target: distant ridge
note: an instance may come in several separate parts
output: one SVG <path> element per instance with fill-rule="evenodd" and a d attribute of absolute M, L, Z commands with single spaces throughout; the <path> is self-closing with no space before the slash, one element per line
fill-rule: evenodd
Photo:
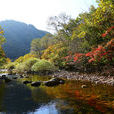
<path fill-rule="evenodd" d="M 12 59 L 15 59 L 28 53 L 29 53 L 30 49 L 30 44 L 32 40 L 36 38 L 40 38 L 47 34 L 48 32 L 40 30 L 39 30 L 32 25 L 31 24 L 27 24 L 25 23 L 12 20 L 7 20 L 3 21 L 0 21 L 0 26 L 2 27 L 4 31 L 4 35 L 5 37 L 7 42 L 3 45 L 3 48 L 6 54 L 6 56 Z"/>

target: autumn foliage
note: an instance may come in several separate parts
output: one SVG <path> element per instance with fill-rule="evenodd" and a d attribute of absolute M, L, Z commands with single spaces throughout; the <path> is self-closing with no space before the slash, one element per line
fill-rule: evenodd
<path fill-rule="evenodd" d="M 56 16 L 50 20 L 49 21 L 56 33 L 53 35 L 49 34 L 42 38 L 33 40 L 31 46 L 31 50 L 30 54 L 28 54 L 22 57 L 20 57 L 15 61 L 19 64 L 29 59 L 29 58 L 33 58 L 44 59 L 52 63 L 60 69 L 70 69 L 76 71 L 76 70 L 85 72 L 88 71 L 91 73 L 93 71 L 99 72 L 98 71 L 102 72 L 103 67 L 108 66 L 107 69 L 109 66 L 113 67 L 113 63 L 114 59 L 113 60 L 114 54 L 113 55 L 114 45 L 114 41 L 113 37 L 114 33 L 113 19 L 112 16 L 114 15 L 114 11 L 113 4 L 112 0 L 99 0 L 97 9 L 93 6 L 91 6 L 88 12 L 81 13 L 76 19 L 72 19 L 67 16 L 68 15 L 62 15 Z"/>
<path fill-rule="evenodd" d="M 102 64 L 104 65 L 109 64 L 113 62 L 113 58 L 114 54 L 113 56 L 114 44 L 114 39 L 111 39 L 111 40 L 104 45 L 105 46 L 99 45 L 98 46 L 98 47 L 90 49 L 92 50 L 87 53 L 74 53 L 73 55 L 71 51 L 70 53 L 69 51 L 68 56 L 64 57 L 65 60 L 67 65 L 75 65 L 79 63 L 81 64 L 83 61 L 82 61 L 83 59 L 81 58 L 85 58 L 87 61 L 85 62 L 89 62 L 84 64 L 102 65 Z M 106 34 L 107 36 L 110 31 L 111 33 L 111 31 L 114 27 L 114 26 L 113 26 L 109 28 L 106 32 L 102 34 L 102 37 L 106 37 Z"/>

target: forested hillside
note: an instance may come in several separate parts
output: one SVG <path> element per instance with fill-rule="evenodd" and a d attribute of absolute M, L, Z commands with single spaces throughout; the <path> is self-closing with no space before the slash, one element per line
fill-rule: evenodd
<path fill-rule="evenodd" d="M 1 21 L 0 24 L 1 26 L 4 31 L 4 36 L 6 39 L 6 43 L 4 43 L 3 48 L 6 54 L 6 56 L 12 59 L 15 59 L 28 53 L 29 53 L 30 49 L 30 45 L 31 41 L 35 38 L 40 38 L 44 36 L 44 35 L 48 32 L 36 29 L 33 25 L 28 25 L 24 23 L 16 21 L 11 20 L 7 20 L 5 21 Z"/>

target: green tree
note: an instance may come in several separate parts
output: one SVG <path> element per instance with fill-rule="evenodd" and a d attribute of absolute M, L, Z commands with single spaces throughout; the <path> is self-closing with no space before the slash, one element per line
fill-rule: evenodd
<path fill-rule="evenodd" d="M 43 50 L 44 50 L 50 46 L 51 45 L 55 43 L 56 42 L 53 36 L 54 35 L 48 34 L 45 35 L 45 36 L 40 39 L 38 38 L 33 40 L 31 44 L 31 53 L 37 55 L 37 57 L 41 57 L 41 56 L 43 52 Z"/>
<path fill-rule="evenodd" d="M 41 57 L 41 52 L 42 54 L 41 50 L 42 52 L 41 42 L 40 44 L 40 39 L 38 38 L 33 40 L 32 39 L 31 48 L 31 53 L 37 55 L 39 57 Z"/>
<path fill-rule="evenodd" d="M 0 47 L 5 41 L 5 39 L 3 35 L 4 35 L 4 32 L 2 28 L 1 27 L 0 25 Z"/>
<path fill-rule="evenodd" d="M 4 52 L 2 48 L 2 45 L 5 41 L 5 39 L 3 35 L 4 35 L 4 32 L 2 28 L 0 26 L 0 66 L 2 66 L 6 61 L 5 53 Z"/>

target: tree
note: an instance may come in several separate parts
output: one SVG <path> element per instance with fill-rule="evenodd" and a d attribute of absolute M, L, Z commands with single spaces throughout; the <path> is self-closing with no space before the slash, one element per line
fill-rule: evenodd
<path fill-rule="evenodd" d="M 41 47 L 44 49 L 48 48 L 48 47 L 56 42 L 56 41 L 53 35 L 51 34 L 46 34 L 45 36 L 40 39 Z"/>
<path fill-rule="evenodd" d="M 52 28 L 53 31 L 54 29 L 57 33 L 60 29 L 63 29 L 65 25 L 69 22 L 70 18 L 70 16 L 69 16 L 64 13 L 63 13 L 58 16 L 50 17 L 48 23 L 48 25 L 51 29 Z"/>
<path fill-rule="evenodd" d="M 46 34 L 45 36 L 40 39 L 39 38 L 32 40 L 31 47 L 31 53 L 37 55 L 38 57 L 42 57 L 41 56 L 43 52 L 43 50 L 44 50 L 50 46 L 51 45 L 55 43 L 55 39 L 54 39 L 53 35 L 49 34 Z"/>
<path fill-rule="evenodd" d="M 41 53 L 42 49 L 41 45 L 40 40 L 39 38 L 32 40 L 31 47 L 31 53 L 37 55 L 39 57 L 41 57 Z"/>
<path fill-rule="evenodd" d="M 4 32 L 2 28 L 1 27 L 0 25 L 0 45 L 2 45 L 5 41 L 5 39 L 3 35 L 4 35 Z"/>
<path fill-rule="evenodd" d="M 5 39 L 3 35 L 4 33 L 3 29 L 0 27 L 0 68 L 6 61 L 6 59 L 5 54 L 2 48 L 2 45 L 5 41 Z"/>

